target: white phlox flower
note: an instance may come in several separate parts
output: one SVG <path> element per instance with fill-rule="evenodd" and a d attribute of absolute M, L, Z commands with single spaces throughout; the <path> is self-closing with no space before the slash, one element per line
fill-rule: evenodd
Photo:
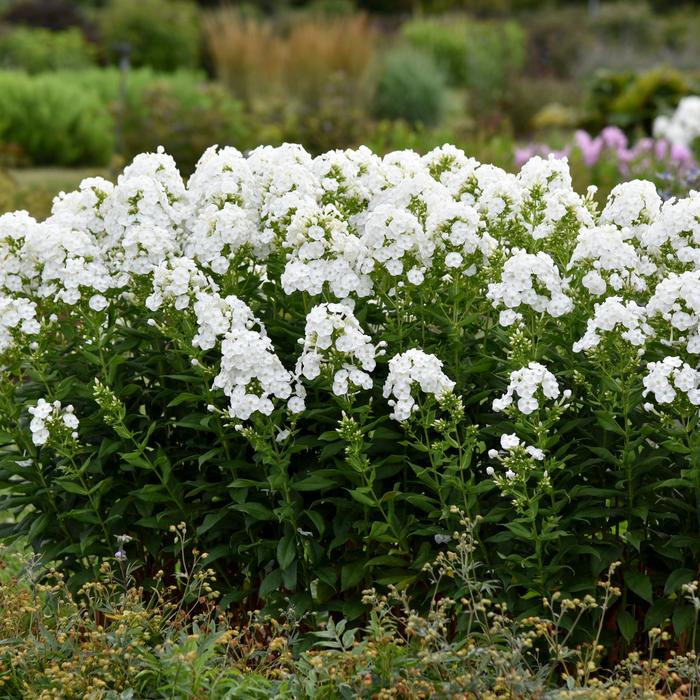
<path fill-rule="evenodd" d="M 495 308 L 506 307 L 499 317 L 501 325 L 508 326 L 520 319 L 522 307 L 528 307 L 539 313 L 545 312 L 554 317 L 559 317 L 571 311 L 574 305 L 567 293 L 567 284 L 562 278 L 556 265 L 548 254 L 541 252 L 533 255 L 520 250 L 505 262 L 500 282 L 489 284 L 487 297 Z"/>
<path fill-rule="evenodd" d="M 78 436 L 79 419 L 75 416 L 73 405 L 62 406 L 61 401 L 48 402 L 41 397 L 34 406 L 29 406 L 28 411 L 32 417 L 29 428 L 32 434 L 32 442 L 39 447 L 47 443 L 52 434 L 59 433 L 67 434 L 75 440 Z"/>
<path fill-rule="evenodd" d="M 700 372 L 689 365 L 678 357 L 669 356 L 658 362 L 650 362 L 647 366 L 647 372 L 643 379 L 644 390 L 643 397 L 652 394 L 658 404 L 670 404 L 676 399 L 679 391 L 685 395 L 690 403 L 695 406 L 700 406 Z"/>
<path fill-rule="evenodd" d="M 528 366 L 511 372 L 507 389 L 503 396 L 493 401 L 492 407 L 494 411 L 501 412 L 513 404 L 514 396 L 518 396 L 517 405 L 518 410 L 526 415 L 533 413 L 540 405 L 541 396 L 545 398 L 554 400 L 559 397 L 560 391 L 558 383 L 554 375 L 542 364 L 535 362 L 530 362 Z"/>
<path fill-rule="evenodd" d="M 333 372 L 332 389 L 334 394 L 339 396 L 348 394 L 358 389 L 371 389 L 373 384 L 371 373 L 375 368 L 378 349 L 372 342 L 371 337 L 364 333 L 350 306 L 341 303 L 337 304 L 324 303 L 313 307 L 307 316 L 304 338 L 299 341 L 303 348 L 296 367 L 296 374 L 310 380 L 317 378 L 325 368 Z"/>
<path fill-rule="evenodd" d="M 389 371 L 383 390 L 383 395 L 393 409 L 390 417 L 400 422 L 404 422 L 419 408 L 413 395 L 415 389 L 439 399 L 445 393 L 451 393 L 456 384 L 442 372 L 442 362 L 435 356 L 414 348 L 400 354 L 395 355 L 389 362 Z"/>

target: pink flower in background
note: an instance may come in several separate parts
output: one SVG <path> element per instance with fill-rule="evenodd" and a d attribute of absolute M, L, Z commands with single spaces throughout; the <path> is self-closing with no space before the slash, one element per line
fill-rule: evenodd
<path fill-rule="evenodd" d="M 514 149 L 515 166 L 520 167 L 532 157 L 538 155 L 545 157 L 550 154 L 557 158 L 567 157 L 572 150 L 579 153 L 585 166 L 594 167 L 603 156 L 614 159 L 620 174 L 624 176 L 647 176 L 653 171 L 673 169 L 682 173 L 695 169 L 696 165 L 693 155 L 690 149 L 680 144 L 672 144 L 669 140 L 645 137 L 639 140 L 631 147 L 625 133 L 615 125 L 604 128 L 596 137 L 583 130 L 577 130 L 574 135 L 573 143 L 562 150 L 556 151 L 544 144 L 531 144 Z"/>
<path fill-rule="evenodd" d="M 596 163 L 600 157 L 603 146 L 603 141 L 599 138 L 592 138 L 585 130 L 577 130 L 574 136 L 574 141 L 576 146 L 580 151 L 585 165 L 590 167 Z"/>
<path fill-rule="evenodd" d="M 609 148 L 618 152 L 626 150 L 628 146 L 628 141 L 624 132 L 616 126 L 607 126 L 601 132 L 599 138 L 601 138 L 604 145 Z"/>

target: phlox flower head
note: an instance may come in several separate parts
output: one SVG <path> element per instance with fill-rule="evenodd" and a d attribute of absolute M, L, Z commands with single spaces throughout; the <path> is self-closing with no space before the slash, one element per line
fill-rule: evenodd
<path fill-rule="evenodd" d="M 487 297 L 495 308 L 506 307 L 499 317 L 501 325 L 508 326 L 522 318 L 522 307 L 528 307 L 539 314 L 545 312 L 554 317 L 559 317 L 571 311 L 574 305 L 567 293 L 567 284 L 562 278 L 556 265 L 550 256 L 543 252 L 532 254 L 519 250 L 507 260 L 504 266 L 500 282 L 488 284 Z"/>
<path fill-rule="evenodd" d="M 555 400 L 559 397 L 560 391 L 558 383 L 554 375 L 542 364 L 535 362 L 530 362 L 528 366 L 514 371 L 510 375 L 510 380 L 506 392 L 499 398 L 494 400 L 492 406 L 494 411 L 501 412 L 513 404 L 515 395 L 517 398 L 517 409 L 525 415 L 529 415 L 539 408 L 542 398 Z"/>
<path fill-rule="evenodd" d="M 304 338 L 299 340 L 303 348 L 296 367 L 296 374 L 310 380 L 316 379 L 325 368 L 333 372 L 332 389 L 335 395 L 345 395 L 359 388 L 370 389 L 373 384 L 371 373 L 375 368 L 377 349 L 368 335 L 364 333 L 350 306 L 346 304 L 325 303 L 313 307 L 307 316 Z"/>
<path fill-rule="evenodd" d="M 77 430 L 79 423 L 78 419 L 75 415 L 73 405 L 62 406 L 61 401 L 48 402 L 41 397 L 35 405 L 29 407 L 28 411 L 32 417 L 29 428 L 32 434 L 32 440 L 35 445 L 40 446 L 45 445 L 52 436 L 61 439 L 69 436 L 73 439 L 77 439 L 78 435 Z"/>
<path fill-rule="evenodd" d="M 403 353 L 395 355 L 389 362 L 389 372 L 383 390 L 383 397 L 389 399 L 389 404 L 393 409 L 390 417 L 400 422 L 406 421 L 419 408 L 413 395 L 416 390 L 439 399 L 444 394 L 452 392 L 455 385 L 442 371 L 442 362 L 434 355 L 425 353 L 418 349 L 411 349 Z"/>
<path fill-rule="evenodd" d="M 595 305 L 593 318 L 588 319 L 585 333 L 573 346 L 573 352 L 579 352 L 593 349 L 599 346 L 603 338 L 611 335 L 617 335 L 634 346 L 639 347 L 643 346 L 648 338 L 654 335 L 654 331 L 648 323 L 646 310 L 633 301 L 625 301 L 620 297 L 615 296 Z"/>
<path fill-rule="evenodd" d="M 684 394 L 692 406 L 700 406 L 700 373 L 678 357 L 668 356 L 659 362 L 650 362 L 647 366 L 647 372 L 643 379 L 644 389 L 643 394 L 644 398 L 651 393 L 658 404 L 670 404 L 675 401 L 679 393 Z"/>

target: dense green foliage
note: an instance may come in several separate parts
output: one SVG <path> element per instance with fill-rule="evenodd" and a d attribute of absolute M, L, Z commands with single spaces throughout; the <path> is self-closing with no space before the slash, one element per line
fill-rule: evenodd
<path fill-rule="evenodd" d="M 197 13 L 193 5 L 185 0 L 111 0 L 99 16 L 99 24 L 105 48 L 113 57 L 119 44 L 129 44 L 132 64 L 137 67 L 147 66 L 160 71 L 171 71 L 181 68 L 194 68 L 198 66 L 200 37 Z"/>
<path fill-rule="evenodd" d="M 94 64 L 96 57 L 96 48 L 85 40 L 81 32 L 74 28 L 58 32 L 54 32 L 44 29 L 28 29 L 22 27 L 0 33 L 0 65 L 4 68 L 16 68 L 23 69 L 30 73 L 61 69 L 71 69 L 84 68 Z"/>
<path fill-rule="evenodd" d="M 120 73 L 115 69 L 90 69 L 81 71 L 60 71 L 33 76 L 13 71 L 0 72 L 2 115 L 0 119 L 0 141 L 17 149 L 31 163 L 61 165 L 109 165 L 118 132 L 121 139 L 120 152 L 125 158 L 165 144 L 182 159 L 183 171 L 191 171 L 203 149 L 213 142 L 246 144 L 247 132 L 240 106 L 221 86 L 203 83 L 200 74 L 193 73 L 157 74 L 147 69 L 130 71 L 126 82 L 125 101 L 120 100 Z"/>
<path fill-rule="evenodd" d="M 113 127 L 108 108 L 95 93 L 83 90 L 77 85 L 54 74 L 31 76 L 17 72 L 0 72 L 0 141 L 18 146 L 26 157 L 40 163 L 71 165 L 108 163 L 113 149 Z"/>

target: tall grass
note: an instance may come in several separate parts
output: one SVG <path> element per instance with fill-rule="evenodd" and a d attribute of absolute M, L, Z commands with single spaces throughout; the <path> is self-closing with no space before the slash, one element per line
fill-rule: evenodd
<path fill-rule="evenodd" d="M 340 79 L 352 86 L 358 85 L 366 75 L 373 59 L 377 43 L 377 35 L 366 16 L 361 14 L 339 17 L 328 17 L 309 15 L 279 19 L 260 20 L 243 16 L 233 7 L 212 11 L 205 16 L 204 27 L 206 41 L 217 75 L 239 96 L 250 101 L 271 96 L 291 96 L 305 101 L 318 99 L 327 89 L 328 84 Z"/>

